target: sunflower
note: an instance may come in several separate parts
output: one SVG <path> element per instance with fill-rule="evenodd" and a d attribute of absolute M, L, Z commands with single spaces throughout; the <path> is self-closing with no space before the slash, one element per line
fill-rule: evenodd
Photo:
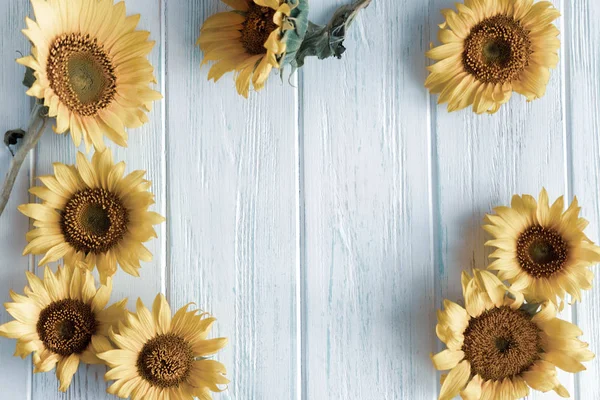
<path fill-rule="evenodd" d="M 557 311 L 553 303 L 547 302 L 531 312 L 532 307 L 523 304 L 523 296 L 517 292 L 507 289 L 495 275 L 487 271 L 474 270 L 474 278 L 463 272 L 462 281 L 466 309 L 448 300 L 444 300 L 444 311 L 438 311 L 437 337 L 447 345 L 447 349 L 431 357 L 435 368 L 439 370 L 451 370 L 444 376 L 439 400 L 449 400 L 460 394 L 464 400 L 492 399 L 501 400 L 513 400 L 528 396 L 530 387 L 543 392 L 553 390 L 563 397 L 569 397 L 569 392 L 558 382 L 556 368 L 575 373 L 586 369 L 580 362 L 592 360 L 595 356 L 587 349 L 588 345 L 576 338 L 583 333 L 577 326 L 556 318 Z"/>
<path fill-rule="evenodd" d="M 111 348 L 108 338 L 108 330 L 125 316 L 127 298 L 106 308 L 112 289 L 112 283 L 109 278 L 107 285 L 96 289 L 93 277 L 89 271 L 72 267 L 58 268 L 56 275 L 46 266 L 43 280 L 27 271 L 28 286 L 24 289 L 25 295 L 19 295 L 11 290 L 10 295 L 14 303 L 5 303 L 6 311 L 16 319 L 0 326 L 0 335 L 8 338 L 17 339 L 15 356 L 24 358 L 33 351 L 34 372 L 47 372 L 56 367 L 56 375 L 60 382 L 59 390 L 66 391 L 70 385 L 73 375 L 77 371 L 80 361 L 89 364 L 103 364 L 95 355 Z"/>
<path fill-rule="evenodd" d="M 111 331 L 110 336 L 116 348 L 97 355 L 112 369 L 105 374 L 105 379 L 116 381 L 106 390 L 112 394 L 124 398 L 151 400 L 188 399 L 195 397 L 206 400 L 211 398 L 210 392 L 222 391 L 217 385 L 224 385 L 229 382 L 224 376 L 225 368 L 220 362 L 204 358 L 223 348 L 227 342 L 225 338 L 211 339 L 206 338 L 215 319 L 204 314 L 198 314 L 194 311 L 189 311 L 187 306 L 180 309 L 171 318 L 171 309 L 163 295 L 158 295 L 155 299 L 151 313 L 139 299 L 136 313 L 130 313 L 124 322 L 118 324 L 118 334 Z"/>
<path fill-rule="evenodd" d="M 273 68 L 280 68 L 280 63 L 284 60 L 286 53 L 297 50 L 306 31 L 308 7 L 306 0 L 221 0 L 232 7 L 233 11 L 218 13 L 210 17 L 203 23 L 197 43 L 204 53 L 203 64 L 209 61 L 219 61 L 210 68 L 208 78 L 217 82 L 224 74 L 232 71 L 236 72 L 236 86 L 239 94 L 248 97 L 251 81 L 255 91 L 263 88 L 268 77 Z"/>
<path fill-rule="evenodd" d="M 490 264 L 489 269 L 498 271 L 498 277 L 511 283 L 514 289 L 523 293 L 529 301 L 538 302 L 549 300 L 557 304 L 557 298 L 564 299 L 567 292 L 576 300 L 581 301 L 581 290 L 588 290 L 592 288 L 593 273 L 589 270 L 589 266 L 600 261 L 600 248 L 592 243 L 583 232 L 588 223 L 585 219 L 578 217 L 580 209 L 576 198 L 564 213 L 564 200 L 562 196 L 550 207 L 547 192 L 543 189 L 537 202 L 531 195 L 513 196 L 511 207 L 499 207 L 494 210 L 496 214 L 486 216 L 486 224 L 482 227 L 495 238 L 485 245 L 497 248 L 489 257 L 497 259 Z"/>
<path fill-rule="evenodd" d="M 559 31 L 551 22 L 561 15 L 548 1 L 535 2 L 531 0 L 465 0 L 464 4 L 457 4 L 458 12 L 448 9 L 441 11 L 445 18 L 438 35 L 441 45 L 430 50 L 425 55 L 438 62 L 427 68 L 430 72 L 425 84 L 431 93 L 440 94 L 439 103 L 448 103 L 448 111 L 456 111 L 472 105 L 476 113 L 494 113 L 510 99 L 513 91 L 522 94 L 530 101 L 544 96 L 550 74 L 549 69 L 557 67 L 560 42 L 557 38 Z"/>
<path fill-rule="evenodd" d="M 88 150 L 92 146 L 101 151 L 104 147 L 103 134 L 120 146 L 127 146 L 127 134 L 124 128 L 136 128 L 149 121 L 145 111 L 150 111 L 152 102 L 162 98 L 159 93 L 149 88 L 149 83 L 156 82 L 152 66 L 146 58 L 154 46 L 154 42 L 148 40 L 149 32 L 136 30 L 140 15 L 126 17 L 125 4 L 121 2 L 114 4 L 114 0 L 31 0 L 36 20 L 26 19 L 27 29 L 22 30 L 32 43 L 32 54 L 16 61 L 34 70 L 35 82 L 26 94 L 43 100 L 49 115 L 58 119 L 54 131 L 60 134 L 70 130 L 75 145 L 79 147 L 82 137 Z"/>
<path fill-rule="evenodd" d="M 43 204 L 26 204 L 19 207 L 21 212 L 35 220 L 34 229 L 27 234 L 28 244 L 22 254 L 46 254 L 40 261 L 40 266 L 64 258 L 67 264 L 92 269 L 97 266 L 102 283 L 106 282 L 108 277 L 115 274 L 118 263 L 125 272 L 139 277 L 140 260 L 151 261 L 152 255 L 142 243 L 156 236 L 153 226 L 164 221 L 163 216 L 146 210 L 154 203 L 154 195 L 149 192 L 150 182 L 144 180 L 145 171 L 135 171 L 124 177 L 125 163 L 113 164 L 111 150 L 94 153 L 91 163 L 82 152 L 77 154 L 77 166 L 69 166 L 59 163 L 54 164 L 54 175 L 39 177 L 45 187 L 34 187 L 29 191 L 43 200 Z"/>

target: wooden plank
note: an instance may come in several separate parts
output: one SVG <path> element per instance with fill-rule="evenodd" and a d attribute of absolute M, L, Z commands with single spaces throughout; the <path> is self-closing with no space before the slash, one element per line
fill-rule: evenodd
<path fill-rule="evenodd" d="M 126 173 L 141 169 L 148 171 L 146 178 L 153 182 L 152 191 L 155 195 L 157 204 L 150 209 L 165 215 L 166 205 L 164 195 L 166 186 L 165 173 L 165 164 L 163 118 L 164 102 L 155 102 L 153 110 L 149 115 L 150 122 L 139 129 L 129 130 L 129 148 L 120 148 L 107 140 L 107 144 L 112 149 L 115 162 L 125 161 L 127 165 Z M 134 309 L 135 301 L 139 296 L 148 306 L 164 286 L 163 281 L 166 251 L 166 225 L 156 227 L 159 238 L 149 242 L 147 246 L 155 257 L 151 263 L 142 263 L 141 278 L 135 278 L 119 270 L 115 277 L 111 302 L 129 297 L 129 308 Z M 55 400 L 66 399 L 104 398 L 110 396 L 105 393 L 107 385 L 103 379 L 105 366 L 88 366 L 82 365 L 67 393 L 63 394 L 58 392 L 58 383 L 53 372 L 33 375 L 33 399 Z M 155 74 L 159 83 L 154 87 L 160 91 L 164 80 L 163 59 L 164 49 L 161 43 L 162 29 L 161 25 L 162 17 L 161 2 L 150 2 L 143 0 L 127 0 L 127 15 L 142 14 L 138 29 L 151 31 L 151 39 L 157 42 L 149 58 L 155 69 Z M 36 176 L 52 173 L 52 162 L 60 162 L 71 164 L 75 162 L 76 150 L 69 135 L 59 136 L 49 130 L 44 136 L 38 146 L 36 162 Z M 82 144 L 80 151 L 86 152 Z M 93 149 L 88 156 L 92 157 Z M 39 275 L 42 269 L 37 269 Z"/>
<path fill-rule="evenodd" d="M 567 110 L 566 129 L 570 152 L 569 166 L 572 194 L 577 196 L 582 208 L 582 215 L 591 222 L 586 232 L 591 239 L 598 243 L 600 228 L 600 204 L 598 195 L 600 188 L 600 146 L 599 141 L 600 123 L 600 50 L 597 45 L 600 41 L 600 28 L 597 23 L 600 18 L 600 4 L 593 0 L 584 0 L 575 2 L 567 2 L 564 17 L 566 42 L 563 60 L 568 76 L 566 83 L 566 102 Z M 600 328 L 600 282 L 596 279 L 592 290 L 584 294 L 582 302 L 577 305 L 577 323 L 584 332 L 583 340 L 590 343 L 591 350 L 597 354 L 600 353 L 600 345 L 597 332 Z M 577 385 L 578 391 L 576 399 L 600 399 L 600 386 L 597 377 L 600 372 L 600 359 L 586 363 L 587 370 L 577 375 Z M 598 273 L 597 266 L 593 272 Z"/>
<path fill-rule="evenodd" d="M 489 238 L 481 227 L 484 215 L 498 205 L 509 205 L 512 194 L 531 194 L 537 197 L 542 187 L 546 187 L 552 200 L 566 193 L 565 149 L 562 119 L 564 105 L 561 99 L 562 78 L 560 69 L 552 71 L 546 95 L 542 99 L 529 103 L 521 96 L 515 95 L 497 114 L 477 116 L 469 109 L 454 113 L 447 113 L 445 105 L 436 106 L 433 116 L 436 137 L 437 169 L 437 181 L 436 194 L 439 219 L 439 241 L 438 290 L 437 307 L 441 306 L 442 299 L 447 298 L 454 301 L 462 299 L 460 273 L 463 269 L 484 268 L 489 264 L 488 257 L 492 250 L 483 246 Z M 572 374 L 560 373 L 559 378 L 572 395 L 574 386 Z M 535 391 L 529 399 L 554 399 L 559 397 L 555 393 L 542 394 Z M 432 15 L 431 29 L 438 31 L 435 25 L 442 22 L 442 16 Z M 449 1 L 437 0 L 433 2 L 439 10 L 449 7 Z M 570 311 L 568 307 L 561 318 L 570 319 Z M 556 1 L 555 6 L 562 10 L 562 2 Z"/>
<path fill-rule="evenodd" d="M 228 392 L 216 398 L 263 399 L 295 399 L 297 390 L 296 289 L 296 220 L 297 216 L 296 169 L 296 90 L 273 76 L 266 89 L 246 100 L 236 94 L 231 74 L 217 84 L 207 82 L 208 67 L 200 68 L 201 52 L 193 47 L 203 21 L 216 12 L 226 8 L 218 2 L 194 2 L 169 2 L 167 9 L 167 49 L 168 71 L 167 93 L 169 230 L 168 293 L 174 307 L 193 302 L 218 318 L 213 335 L 230 337 L 230 345 L 216 357 L 227 366 L 231 382 Z"/>
<path fill-rule="evenodd" d="M 0 8 L 0 64 L 0 84 L 2 91 L 0 98 L 0 107 L 3 111 L 2 125 L 0 129 L 2 136 L 6 130 L 18 128 L 26 129 L 31 105 L 29 97 L 25 95 L 26 88 L 21 84 L 24 74 L 24 68 L 16 63 L 15 59 L 19 57 L 18 51 L 25 52 L 29 47 L 27 39 L 19 32 L 23 27 L 24 16 L 28 13 L 29 8 L 27 2 L 5 2 Z M 10 200 L 0 220 L 0 251 L 2 263 L 0 270 L 0 298 L 3 303 L 11 300 L 9 296 L 10 288 L 21 293 L 26 283 L 25 271 L 29 268 L 29 259 L 20 255 L 26 244 L 25 235 L 29 227 L 28 219 L 17 211 L 17 206 L 28 201 L 29 175 L 30 156 L 25 162 L 21 170 Z M 23 400 L 27 398 L 31 381 L 31 359 L 22 360 L 13 356 L 16 341 L 2 338 L 0 342 L 0 387 L 2 387 L 2 397 L 18 400 Z M 0 145 L 0 176 L 3 182 L 8 171 L 12 156 L 2 143 Z M 9 321 L 13 318 L 2 308 L 0 315 L 0 324 Z"/>
<path fill-rule="evenodd" d="M 377 0 L 359 16 L 345 45 L 348 49 L 343 60 L 309 61 L 303 71 L 303 120 L 305 217 L 304 302 L 304 387 L 307 399 L 429 399 L 435 396 L 435 374 L 428 357 L 434 346 L 434 274 L 430 223 L 428 98 L 422 84 L 425 78 L 425 51 L 429 45 L 425 25 L 430 8 L 427 2 Z M 348 2 L 329 0 L 311 3 L 313 18 L 324 22 L 336 7 Z"/>

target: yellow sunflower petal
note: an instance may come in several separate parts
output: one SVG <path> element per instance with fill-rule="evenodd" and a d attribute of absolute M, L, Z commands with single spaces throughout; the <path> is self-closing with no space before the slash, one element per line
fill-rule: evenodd
<path fill-rule="evenodd" d="M 475 375 L 469 382 L 465 389 L 460 392 L 460 396 L 461 396 L 463 400 L 479 400 L 481 396 L 482 388 L 482 383 L 483 383 L 482 379 L 479 375 Z"/>
<path fill-rule="evenodd" d="M 204 23 L 201 29 L 204 30 L 224 27 L 234 25 L 242 24 L 245 20 L 245 16 L 232 12 L 222 12 L 214 15 L 208 18 Z"/>
<path fill-rule="evenodd" d="M 279 7 L 280 3 L 280 0 L 252 0 L 258 5 L 264 7 L 268 7 L 275 10 Z"/>
<path fill-rule="evenodd" d="M 451 370 L 443 384 L 440 391 L 439 400 L 451 400 L 463 390 L 466 386 L 470 377 L 471 367 L 468 361 L 463 361 Z"/>
<path fill-rule="evenodd" d="M 66 392 L 70 385 L 73 377 L 79 365 L 79 356 L 76 354 L 72 354 L 67 357 L 60 360 L 57 367 L 56 375 L 60 382 L 59 391 Z"/>
<path fill-rule="evenodd" d="M 169 305 L 164 295 L 160 294 L 161 295 L 156 296 L 153 306 L 153 314 L 154 322 L 157 328 L 157 332 L 160 334 L 165 334 L 169 332 L 171 327 L 171 310 Z"/>
<path fill-rule="evenodd" d="M 554 389 L 555 385 L 554 380 L 556 375 L 556 371 L 552 369 L 544 369 L 540 368 L 532 371 L 525 371 L 522 376 L 526 383 L 532 388 L 543 392 L 547 392 Z"/>
<path fill-rule="evenodd" d="M 464 359 L 464 351 L 457 351 L 445 350 L 435 355 L 431 355 L 431 359 L 434 366 L 437 370 L 449 370 L 455 367 L 458 363 Z"/>
<path fill-rule="evenodd" d="M 574 373 L 580 372 L 586 370 L 585 366 L 575 359 L 576 358 L 571 357 L 563 352 L 557 351 L 552 351 L 544 354 L 543 359 L 550 362 L 558 367 L 564 371 Z"/>

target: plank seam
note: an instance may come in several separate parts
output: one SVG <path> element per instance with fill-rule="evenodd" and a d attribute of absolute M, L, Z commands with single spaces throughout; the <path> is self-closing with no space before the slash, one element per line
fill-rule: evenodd
<path fill-rule="evenodd" d="M 162 239 L 162 251 L 160 271 L 161 271 L 161 290 L 169 301 L 171 301 L 169 294 L 170 283 L 171 279 L 169 270 L 167 264 L 170 257 L 169 238 L 169 232 L 168 225 L 170 219 L 167 194 L 169 193 L 168 168 L 168 162 L 169 152 L 167 151 L 168 141 L 168 120 L 167 81 L 168 77 L 167 70 L 168 66 L 167 55 L 167 0 L 160 0 L 160 9 L 161 15 L 160 19 L 161 31 L 160 64 L 161 70 L 161 91 L 165 100 L 162 102 L 161 115 L 162 144 L 163 152 L 161 167 L 161 177 L 163 184 L 161 190 L 162 203 L 161 208 L 161 214 L 166 217 L 166 222 L 162 224 L 160 231 Z"/>
<path fill-rule="evenodd" d="M 296 148 L 297 166 L 297 236 L 296 300 L 297 322 L 296 328 L 297 356 L 296 369 L 297 367 L 297 391 L 296 395 L 298 400 L 307 400 L 307 393 L 308 381 L 306 367 L 306 360 L 307 356 L 306 349 L 307 334 L 306 325 L 308 312 L 306 303 L 307 291 L 306 245 L 305 244 L 306 237 L 305 206 L 305 157 L 304 134 L 305 130 L 304 111 L 304 80 L 302 68 L 297 71 L 297 87 L 296 91 L 297 111 L 297 144 Z"/>
<path fill-rule="evenodd" d="M 437 135 L 436 123 L 437 119 L 437 115 L 434 98 L 428 93 L 429 102 L 427 107 L 428 129 L 427 136 L 429 151 L 428 158 L 429 180 L 428 184 L 429 188 L 429 218 L 430 244 L 431 248 L 430 253 L 431 266 L 434 270 L 434 309 L 441 303 L 441 289 L 440 271 L 443 267 L 438 264 L 442 263 L 440 239 L 439 240 L 440 220 L 439 179 L 439 166 L 437 160 L 438 152 L 436 139 Z M 435 334 L 433 337 L 432 349 L 440 348 L 441 344 L 437 340 Z M 435 324 L 434 311 L 430 310 L 432 329 Z M 432 376 L 434 380 L 433 384 L 437 387 L 437 373 Z M 438 387 L 433 393 L 437 393 Z"/>
<path fill-rule="evenodd" d="M 565 190 L 565 196 L 569 201 L 574 195 L 574 183 L 573 173 L 574 169 L 573 160 L 573 146 L 572 137 L 570 133 L 572 113 L 571 106 L 571 68 L 569 55 L 569 51 L 573 38 L 569 23 L 572 11 L 570 2 L 567 0 L 561 3 L 562 7 L 561 14 L 563 15 L 562 24 L 562 28 L 564 39 L 560 51 L 560 57 L 562 61 L 560 71 L 562 79 L 561 83 L 562 121 L 564 158 Z M 573 378 L 573 384 L 574 398 L 580 398 L 580 378 L 579 374 L 575 374 Z M 572 323 L 578 325 L 578 308 L 576 303 L 572 305 L 571 316 Z"/>
<path fill-rule="evenodd" d="M 429 151 L 428 156 L 428 166 L 429 213 L 430 251 L 431 268 L 434 268 L 434 309 L 442 302 L 441 293 L 442 293 L 440 272 L 443 268 L 442 264 L 440 235 L 441 227 L 441 218 L 440 214 L 441 210 L 439 187 L 439 170 L 437 140 L 437 102 L 428 90 L 427 95 L 428 100 L 427 105 L 427 138 Z M 431 42 L 432 36 L 431 28 L 436 30 L 437 26 L 429 13 L 429 21 L 426 22 L 430 28 L 427 42 Z M 439 392 L 438 378 L 440 374 L 436 373 L 432 375 L 434 389 L 434 400 Z M 436 335 L 432 335 L 432 339 L 431 348 L 441 350 L 441 343 L 438 342 Z M 430 310 L 430 325 L 435 326 L 436 319 L 434 310 Z M 432 1 L 429 2 L 430 9 L 434 9 Z"/>
<path fill-rule="evenodd" d="M 38 145 L 32 149 L 29 155 L 29 188 L 35 186 L 36 174 L 36 169 L 37 151 Z M 33 382 L 33 363 L 32 356 L 29 356 L 27 364 L 29 365 L 29 370 L 27 376 L 27 386 L 26 393 L 27 400 L 32 400 L 33 398 L 34 385 Z M 32 254 L 28 254 L 28 271 L 35 274 L 35 256 Z M 29 194 L 29 202 L 35 202 L 35 197 L 31 194 Z M 31 100 L 31 110 L 35 106 L 34 102 L 37 100 Z M 30 224 L 29 228 L 31 228 L 31 221 Z"/>

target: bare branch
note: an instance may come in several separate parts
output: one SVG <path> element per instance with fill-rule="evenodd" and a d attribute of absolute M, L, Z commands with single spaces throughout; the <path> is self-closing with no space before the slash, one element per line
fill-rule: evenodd
<path fill-rule="evenodd" d="M 46 107 L 36 102 L 31 114 L 27 132 L 21 145 L 15 154 L 11 162 L 10 167 L 0 193 L 0 216 L 1 216 L 8 202 L 19 172 L 28 154 L 37 144 L 45 130 L 49 119 L 47 115 Z"/>

